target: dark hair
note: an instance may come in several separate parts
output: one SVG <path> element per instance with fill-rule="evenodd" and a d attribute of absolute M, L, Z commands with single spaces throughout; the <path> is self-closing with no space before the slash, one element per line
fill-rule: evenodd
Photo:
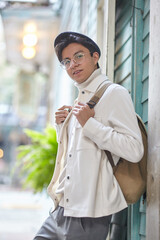
<path fill-rule="evenodd" d="M 101 53 L 99 48 L 98 46 L 93 40 L 86 36 L 82 34 L 74 32 L 65 32 L 60 34 L 59 34 L 55 40 L 54 45 L 57 56 L 60 62 L 62 61 L 62 53 L 63 49 L 69 45 L 69 44 L 74 43 L 78 43 L 82 45 L 88 49 L 90 52 L 92 57 L 94 52 L 98 52 L 100 58 Z M 97 65 L 98 67 L 100 66 L 98 65 Z"/>

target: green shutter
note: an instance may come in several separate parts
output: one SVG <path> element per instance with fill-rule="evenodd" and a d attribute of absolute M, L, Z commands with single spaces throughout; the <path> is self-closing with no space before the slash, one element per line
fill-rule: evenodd
<path fill-rule="evenodd" d="M 142 110 L 142 118 L 146 125 L 147 127 L 148 117 L 148 91 L 149 73 L 149 28 L 150 10 L 150 2 L 149 0 L 145 0 L 144 3 L 144 7 L 143 20 L 144 24 L 143 31 L 143 59 L 142 57 L 143 67 L 142 84 L 142 97 L 141 102 L 143 107 Z"/>
<path fill-rule="evenodd" d="M 136 111 L 142 118 L 147 128 L 148 118 L 148 92 L 149 70 L 149 10 L 150 4 L 149 0 L 141 1 L 137 0 L 135 5 L 133 19 L 134 17 L 133 39 L 132 50 L 133 48 L 132 71 L 132 96 L 135 106 Z M 138 203 L 131 207 L 130 211 L 132 212 L 131 217 L 132 221 L 130 222 L 131 226 L 130 227 L 131 231 L 130 235 L 130 239 L 137 240 L 137 239 L 144 240 L 146 239 L 146 200 L 142 198 Z M 138 222 L 139 227 L 135 227 Z"/>
<path fill-rule="evenodd" d="M 119 84 L 123 85 L 130 93 L 132 97 L 136 112 L 141 116 L 147 127 L 148 115 L 148 99 L 149 59 L 149 0 L 138 0 L 132 1 L 122 0 L 124 1 L 117 0 L 116 3 L 115 43 L 115 62 L 114 81 Z M 146 240 L 146 203 L 142 198 L 137 204 L 133 205 L 128 208 L 127 237 L 128 240 Z M 112 220 L 112 226 L 114 223 Z M 123 226 L 122 229 L 123 232 Z"/>
<path fill-rule="evenodd" d="M 150 0 L 145 0 L 144 3 L 143 22 L 143 48 L 142 63 L 143 67 L 142 74 L 142 94 L 141 101 L 142 109 L 141 116 L 147 128 L 148 124 L 148 92 L 149 72 L 149 29 L 150 9 Z M 141 216 L 140 221 L 140 238 L 141 240 L 145 240 L 146 238 L 146 199 L 143 203 L 143 199 L 141 199 L 140 204 L 140 212 Z"/>
<path fill-rule="evenodd" d="M 131 5 L 131 1 L 125 0 L 121 1 L 117 1 L 116 12 L 116 18 L 115 39 L 115 69 L 114 73 L 115 77 L 115 82 L 122 85 L 129 90 L 129 93 L 131 90 L 131 57 L 132 51 L 131 53 L 132 45 L 132 29 L 130 25 L 131 23 L 131 9 L 132 11 Z"/>
<path fill-rule="evenodd" d="M 115 55 L 114 78 L 114 82 L 115 82 L 124 86 L 130 92 L 131 92 L 132 80 L 131 82 L 132 76 L 131 77 L 132 67 L 132 26 L 131 28 L 132 13 L 131 0 L 125 0 L 121 1 L 116 1 L 116 12 L 115 35 Z M 126 209 L 114 215 L 113 216 L 111 222 L 111 229 L 110 240 L 127 240 L 127 233 L 128 229 L 127 222 L 127 213 Z"/>

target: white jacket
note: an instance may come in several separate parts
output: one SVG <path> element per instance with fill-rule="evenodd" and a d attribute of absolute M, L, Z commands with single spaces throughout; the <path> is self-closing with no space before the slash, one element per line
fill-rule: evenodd
<path fill-rule="evenodd" d="M 120 156 L 132 162 L 137 162 L 143 157 L 143 147 L 141 135 L 138 125 L 133 105 L 128 91 L 121 86 L 113 83 L 106 91 L 98 103 L 95 107 L 95 114 L 94 118 L 90 118 L 82 128 L 77 119 L 75 122 L 75 126 L 73 129 L 72 136 L 74 140 L 69 152 L 67 154 L 67 127 L 72 111 L 68 116 L 63 124 L 59 134 L 58 140 L 59 144 L 55 169 L 53 177 L 48 188 L 48 192 L 54 202 L 54 209 L 61 199 L 62 195 L 54 193 L 56 190 L 59 183 L 59 177 L 64 165 L 64 160 L 67 159 L 66 177 L 65 181 L 64 196 L 64 216 L 81 217 L 97 217 L 106 216 L 117 212 L 127 207 L 127 205 L 120 188 L 113 174 L 112 169 L 104 151 L 104 149 L 109 150 L 112 154 L 115 163 L 117 163 Z M 86 82 L 76 85 L 79 89 L 79 94 L 78 101 L 85 103 L 93 96 L 98 86 L 104 82 L 108 78 L 104 75 L 102 75 L 100 69 L 97 69 L 89 78 Z"/>

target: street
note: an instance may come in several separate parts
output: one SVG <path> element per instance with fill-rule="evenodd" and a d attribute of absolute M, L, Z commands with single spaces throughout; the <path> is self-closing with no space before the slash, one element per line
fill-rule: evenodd
<path fill-rule="evenodd" d="M 0 186 L 0 240 L 32 240 L 34 236 L 47 216 L 49 211 L 52 206 L 52 202 L 50 198 L 45 195 L 47 194 L 34 194 L 30 191 L 27 191 L 19 189 L 15 189 L 1 185 Z"/>

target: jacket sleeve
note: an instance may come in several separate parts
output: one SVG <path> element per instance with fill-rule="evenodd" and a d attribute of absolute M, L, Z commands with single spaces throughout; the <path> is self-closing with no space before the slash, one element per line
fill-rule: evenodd
<path fill-rule="evenodd" d="M 83 127 L 83 134 L 91 140 L 101 149 L 110 151 L 111 153 L 128 160 L 132 162 L 136 162 L 140 161 L 143 155 L 143 150 L 144 152 L 141 134 L 138 125 L 136 116 L 131 98 L 127 90 L 120 86 L 116 86 L 108 93 L 103 96 L 101 101 L 96 105 L 95 112 L 97 107 L 103 114 L 101 113 L 100 121 L 95 118 L 90 118 Z"/>

